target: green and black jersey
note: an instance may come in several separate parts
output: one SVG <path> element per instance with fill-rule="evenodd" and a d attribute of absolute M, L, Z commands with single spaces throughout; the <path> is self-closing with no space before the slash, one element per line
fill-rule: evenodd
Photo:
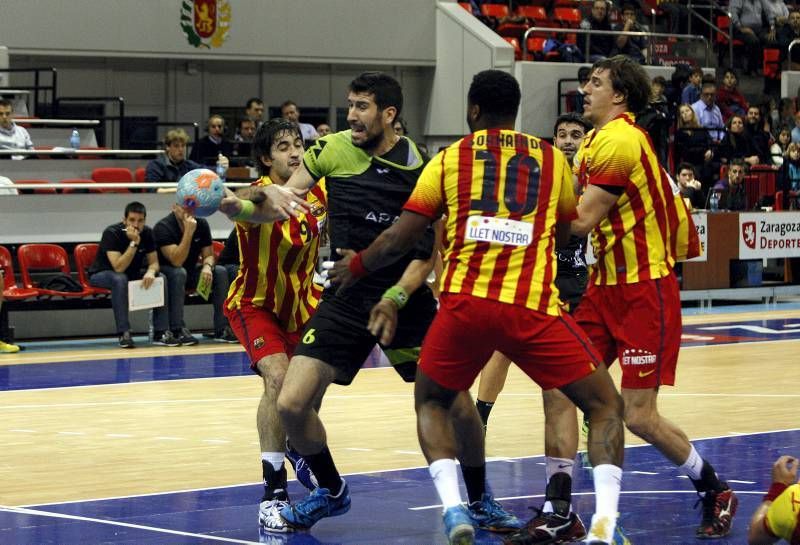
<path fill-rule="evenodd" d="M 340 257 L 334 253 L 336 248 L 347 248 L 357 251 L 367 248 L 381 233 L 398 219 L 404 205 L 409 197 L 426 162 L 414 143 L 403 136 L 394 147 L 383 156 L 372 156 L 352 144 L 350 129 L 320 138 L 305 152 L 304 163 L 309 173 L 317 180 L 325 178 L 328 197 L 328 212 L 332 260 Z M 368 311 L 377 302 L 384 291 L 399 280 L 408 264 L 414 259 L 428 259 L 432 252 L 434 236 L 430 228 L 422 242 L 400 260 L 360 280 L 338 296 L 357 308 Z M 331 297 L 335 289 L 328 289 L 323 297 Z"/>

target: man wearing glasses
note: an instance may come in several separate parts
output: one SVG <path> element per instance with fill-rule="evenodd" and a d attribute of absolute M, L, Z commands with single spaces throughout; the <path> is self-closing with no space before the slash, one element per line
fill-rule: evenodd
<path fill-rule="evenodd" d="M 705 81 L 702 85 L 700 99 L 691 105 L 701 126 L 708 129 L 721 129 L 719 130 L 709 130 L 709 134 L 715 143 L 719 143 L 722 139 L 724 135 L 724 125 L 721 112 L 719 108 L 715 103 L 716 89 L 716 84 L 712 81 Z"/>
<path fill-rule="evenodd" d="M 190 157 L 192 160 L 205 166 L 209 166 L 214 167 L 220 159 L 220 155 L 226 158 L 232 155 L 233 147 L 232 143 L 224 138 L 224 132 L 225 124 L 222 116 L 215 114 L 209 117 L 207 124 L 207 135 L 196 142 L 193 147 Z"/>

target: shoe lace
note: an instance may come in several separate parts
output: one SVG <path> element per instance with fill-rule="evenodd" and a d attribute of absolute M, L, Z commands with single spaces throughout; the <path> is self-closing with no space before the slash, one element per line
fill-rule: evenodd
<path fill-rule="evenodd" d="M 698 498 L 694 505 L 695 510 L 699 505 L 702 505 L 702 523 L 707 524 L 712 523 L 716 515 L 716 494 L 708 490 L 703 496 L 698 491 Z"/>

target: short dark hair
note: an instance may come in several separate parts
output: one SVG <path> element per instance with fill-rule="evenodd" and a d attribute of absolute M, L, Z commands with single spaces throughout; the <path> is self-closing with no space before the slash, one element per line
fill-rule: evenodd
<path fill-rule="evenodd" d="M 0 98 L 0 106 L 7 107 L 12 107 L 12 103 L 10 100 L 2 98 Z"/>
<path fill-rule="evenodd" d="M 479 72 L 474 76 L 468 92 L 468 104 L 480 106 L 481 115 L 486 115 L 489 119 L 500 120 L 506 120 L 516 118 L 521 98 L 521 93 L 519 85 L 516 79 L 508 73 L 500 70 L 491 69 Z"/>
<path fill-rule="evenodd" d="M 145 205 L 138 201 L 134 201 L 127 204 L 124 210 L 124 217 L 127 218 L 130 213 L 139 213 L 146 216 L 146 210 Z"/>
<path fill-rule="evenodd" d="M 731 159 L 731 160 L 729 164 L 729 170 L 731 166 L 737 165 L 742 167 L 746 175 L 748 171 L 748 165 L 744 160 L 743 158 L 738 157 Z"/>
<path fill-rule="evenodd" d="M 293 133 L 302 140 L 302 135 L 299 126 L 293 122 L 283 118 L 273 118 L 260 126 L 255 135 L 252 144 L 252 155 L 259 170 L 259 173 L 263 176 L 269 174 L 269 167 L 261 162 L 261 157 L 266 156 L 270 156 L 270 151 L 276 137 L 286 132 Z"/>
<path fill-rule="evenodd" d="M 577 77 L 579 81 L 587 81 L 590 79 L 591 73 L 591 68 L 586 66 L 581 66 L 583 67 L 580 67 L 577 73 Z"/>
<path fill-rule="evenodd" d="M 678 166 L 676 173 L 677 174 L 684 170 L 690 170 L 696 175 L 695 167 L 690 163 L 688 162 L 681 162 Z"/>
<path fill-rule="evenodd" d="M 694 67 L 691 72 L 690 74 L 693 75 L 700 75 L 701 77 L 702 78 L 704 74 L 703 70 L 699 67 Z"/>
<path fill-rule="evenodd" d="M 621 13 L 622 12 L 629 11 L 638 12 L 639 10 L 638 6 L 635 4 L 631 2 L 627 2 L 622 5 Z"/>
<path fill-rule="evenodd" d="M 349 85 L 349 91 L 355 93 L 365 93 L 374 95 L 374 99 L 379 110 L 382 111 L 389 107 L 394 107 L 396 110 L 396 117 L 391 122 L 401 115 L 403 104 L 403 97 L 402 88 L 399 82 L 391 76 L 382 72 L 372 71 L 374 72 L 365 72 L 356 77 Z"/>
<path fill-rule="evenodd" d="M 243 123 L 248 122 L 255 124 L 257 124 L 255 120 L 249 117 L 245 116 L 239 120 L 238 126 L 240 130 L 241 128 Z"/>
<path fill-rule="evenodd" d="M 257 97 L 253 97 L 247 100 L 246 104 L 245 109 L 250 109 L 253 105 L 254 104 L 259 104 L 263 105 L 263 101 L 261 98 Z"/>
<path fill-rule="evenodd" d="M 284 108 L 285 108 L 289 106 L 294 106 L 299 109 L 299 108 L 296 103 L 291 100 L 285 100 L 280 106 L 281 113 Z"/>
<path fill-rule="evenodd" d="M 592 67 L 592 71 L 600 69 L 608 70 L 613 90 L 624 95 L 626 100 L 627 109 L 632 112 L 640 112 L 648 105 L 649 101 L 651 86 L 649 78 L 643 67 L 636 61 L 626 55 L 617 55 L 595 62 Z"/>
<path fill-rule="evenodd" d="M 703 73 L 701 81 L 701 85 L 712 84 L 716 87 L 717 83 L 716 76 L 713 74 L 709 74 Z"/>
<path fill-rule="evenodd" d="M 582 126 L 585 132 L 587 132 L 593 128 L 593 125 L 581 115 L 575 112 L 568 112 L 558 116 L 553 127 L 553 134 L 556 134 L 559 126 L 563 124 L 577 124 Z"/>

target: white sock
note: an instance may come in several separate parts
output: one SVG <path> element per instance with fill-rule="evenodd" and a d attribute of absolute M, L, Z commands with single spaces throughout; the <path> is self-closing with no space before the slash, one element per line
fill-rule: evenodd
<path fill-rule="evenodd" d="M 440 459 L 430 463 L 429 470 L 438 494 L 442 502 L 444 510 L 461 504 L 462 500 L 458 483 L 458 478 L 455 460 L 451 459 Z"/>
<path fill-rule="evenodd" d="M 596 497 L 596 505 L 595 512 L 597 516 L 607 516 L 616 519 L 618 511 L 618 503 L 621 485 L 622 471 L 620 467 L 610 464 L 601 464 L 594 467 L 593 472 Z"/>
<path fill-rule="evenodd" d="M 283 452 L 261 452 L 261 460 L 265 461 L 270 463 L 276 471 L 279 471 L 283 465 L 285 453 Z"/>
<path fill-rule="evenodd" d="M 680 471 L 689 477 L 694 480 L 699 480 L 701 477 L 701 473 L 703 465 L 703 460 L 693 445 L 690 444 L 691 450 L 687 459 L 679 468 Z"/>
<path fill-rule="evenodd" d="M 558 473 L 565 473 L 572 478 L 575 461 L 574 459 L 559 458 L 547 456 L 545 457 L 546 465 L 546 485 L 549 484 L 551 477 Z M 541 510 L 546 513 L 550 513 L 555 512 L 550 501 L 545 501 Z M 572 511 L 572 507 L 570 503 L 570 512 Z"/>

